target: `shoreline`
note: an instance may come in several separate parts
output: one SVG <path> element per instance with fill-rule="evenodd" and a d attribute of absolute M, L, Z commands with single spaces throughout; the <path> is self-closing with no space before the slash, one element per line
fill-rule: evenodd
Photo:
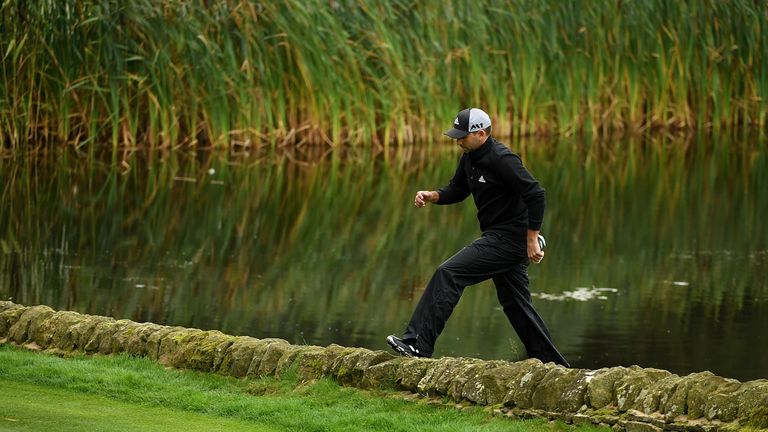
<path fill-rule="evenodd" d="M 345 386 L 367 389 L 395 389 L 423 396 L 488 407 L 496 414 L 510 417 L 556 419 L 575 424 L 583 423 L 606 424 L 617 430 L 680 430 L 684 431 L 741 430 L 745 427 L 768 428 L 768 379 L 741 382 L 702 371 L 681 377 L 664 370 L 636 366 L 607 368 L 597 370 L 569 369 L 531 359 L 517 362 L 489 361 L 467 358 L 420 359 L 395 357 L 387 352 L 333 345 L 326 346 L 293 345 L 282 339 L 233 336 L 219 332 L 158 325 L 54 310 L 47 306 L 24 306 L 9 302 L 0 302 L 0 342 L 53 353 L 124 354 L 153 359 L 165 366 L 202 371 L 241 378 L 279 377 L 293 369 L 301 382 L 330 378 Z"/>

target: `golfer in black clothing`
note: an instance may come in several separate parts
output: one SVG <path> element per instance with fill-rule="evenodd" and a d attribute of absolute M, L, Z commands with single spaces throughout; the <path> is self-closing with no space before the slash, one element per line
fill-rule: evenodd
<path fill-rule="evenodd" d="M 455 140 L 464 151 L 454 175 L 449 184 L 437 191 L 418 191 L 415 197 L 415 206 L 420 209 L 428 203 L 443 205 L 461 202 L 471 194 L 477 207 L 482 236 L 441 264 L 428 284 L 414 312 L 402 338 L 389 336 L 386 341 L 401 355 L 413 357 L 431 357 L 436 340 L 466 287 L 492 278 L 503 310 L 523 343 L 529 356 L 569 367 L 568 363 L 556 349 L 546 326 L 531 304 L 527 269 L 529 261 L 540 262 L 544 256 L 538 238 L 545 208 L 545 191 L 526 169 L 519 156 L 491 137 L 491 120 L 485 112 L 475 107 L 460 111 L 454 122 L 454 127 L 444 133 Z"/>

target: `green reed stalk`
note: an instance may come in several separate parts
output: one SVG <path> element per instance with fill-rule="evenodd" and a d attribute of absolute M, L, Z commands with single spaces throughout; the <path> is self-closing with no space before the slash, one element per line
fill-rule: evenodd
<path fill-rule="evenodd" d="M 378 2 L 367 0 L 258 2 L 254 0 L 204 1 L 43 0 L 36 2 L 9 0 L 0 7 L 0 139 L 6 147 L 20 148 L 45 140 L 78 146 L 109 142 L 111 146 L 192 147 L 307 144 L 387 146 L 437 138 L 459 108 L 480 105 L 492 113 L 498 135 L 602 133 L 619 130 L 765 127 L 768 108 L 768 12 L 764 4 L 747 0 L 682 2 L 655 0 L 641 2 L 597 1 L 585 2 L 497 0 L 480 5 L 460 1 Z"/>

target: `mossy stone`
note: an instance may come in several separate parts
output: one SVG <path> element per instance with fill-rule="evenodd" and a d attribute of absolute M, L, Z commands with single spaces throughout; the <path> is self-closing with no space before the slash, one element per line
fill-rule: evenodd
<path fill-rule="evenodd" d="M 44 317 L 40 317 L 30 323 L 30 325 L 27 336 L 29 341 L 33 342 L 44 349 L 50 347 L 52 348 L 54 335 L 58 325 L 57 318 L 63 314 L 71 317 L 71 314 L 80 315 L 74 312 L 53 312 L 53 313 Z"/>
<path fill-rule="evenodd" d="M 375 351 L 359 348 L 348 354 L 340 356 L 334 363 L 332 367 L 332 374 L 340 383 L 357 387 L 363 387 L 363 377 L 366 370 L 370 367 L 395 358 L 394 356 L 386 352 L 379 350 Z"/>
<path fill-rule="evenodd" d="M 234 340 L 233 336 L 226 335 L 219 331 L 215 330 L 206 331 L 191 332 L 181 338 L 179 342 L 180 346 L 172 362 L 173 367 L 192 369 L 209 372 L 213 371 L 216 358 L 220 354 L 220 350 L 226 349 Z"/>
<path fill-rule="evenodd" d="M 652 383 L 640 392 L 633 405 L 632 408 L 647 414 L 654 412 L 659 411 L 661 407 L 665 406 L 669 398 L 674 392 L 681 379 L 678 375 L 674 374 Z"/>
<path fill-rule="evenodd" d="M 689 390 L 687 400 L 687 415 L 689 419 L 695 419 L 705 416 L 706 411 L 705 406 L 706 400 L 709 395 L 715 392 L 720 386 L 734 382 L 736 380 L 730 380 L 717 376 L 713 375 L 697 382 Z"/>
<path fill-rule="evenodd" d="M 292 353 L 297 350 L 297 347 L 288 343 L 271 343 L 264 352 L 258 370 L 258 376 L 262 377 L 275 375 L 277 370 L 280 359 L 286 355 Z"/>
<path fill-rule="evenodd" d="M 623 421 L 627 428 L 659 428 L 665 425 L 661 413 L 679 423 L 666 423 L 676 430 L 702 430 L 744 427 L 768 428 L 768 379 L 743 383 L 704 372 L 680 378 L 666 371 L 639 367 L 603 369 L 596 371 L 563 368 L 552 363 L 544 364 L 535 359 L 514 363 L 461 358 L 426 359 L 394 357 L 386 352 L 332 345 L 325 347 L 292 345 L 281 339 L 259 339 L 229 336 L 217 331 L 205 331 L 86 315 L 67 311 L 56 312 L 46 306 L 23 307 L 9 302 L 0 302 L 0 338 L 4 331 L 12 341 L 33 349 L 46 348 L 46 352 L 67 355 L 75 350 L 107 354 L 122 352 L 154 358 L 169 366 L 215 372 L 237 376 L 281 375 L 296 369 L 299 378 L 304 380 L 333 375 L 342 384 L 366 388 L 400 388 L 482 405 L 502 404 L 515 407 L 513 412 L 529 412 L 539 417 L 568 418 L 569 413 L 582 412 L 616 427 Z M 624 410 L 633 409 L 619 418 L 612 409 Z M 599 410 L 589 412 L 588 406 Z"/>
<path fill-rule="evenodd" d="M 110 332 L 108 332 L 102 335 L 102 340 L 99 346 L 99 353 L 104 354 L 112 354 L 123 353 L 125 349 L 124 342 L 126 341 L 116 336 L 125 332 L 132 332 L 139 323 L 129 320 L 121 319 L 114 322 L 114 325 Z"/>
<path fill-rule="evenodd" d="M 41 305 L 30 307 L 23 311 L 16 322 L 9 328 L 8 336 L 10 340 L 18 344 L 23 344 L 31 340 L 38 326 L 47 318 L 55 313 L 50 307 Z"/>
<path fill-rule="evenodd" d="M 309 351 L 301 353 L 297 360 L 297 374 L 300 379 L 306 381 L 317 379 L 321 377 L 331 375 L 331 370 L 335 361 L 345 352 L 346 348 L 336 344 L 332 344 L 318 351 Z"/>
<path fill-rule="evenodd" d="M 82 347 L 86 353 L 96 353 L 100 352 L 101 341 L 105 339 L 105 335 L 109 335 L 110 338 L 115 331 L 114 326 L 116 321 L 112 318 L 102 319 L 103 320 L 95 319 L 90 322 L 94 324 L 88 333 L 88 342 Z"/>
<path fill-rule="evenodd" d="M 423 378 L 427 372 L 437 361 L 436 359 L 413 358 L 405 358 L 396 372 L 396 380 L 399 387 L 405 390 L 416 392 L 418 391 L 418 384 Z"/>
<path fill-rule="evenodd" d="M 583 405 L 588 383 L 587 378 L 586 371 L 579 369 L 567 369 L 563 367 L 555 367 L 550 370 L 541 380 L 534 390 L 531 401 L 533 408 L 547 410 L 545 411 L 575 412 Z"/>
<path fill-rule="evenodd" d="M 261 365 L 270 346 L 275 345 L 290 345 L 286 340 L 273 338 L 268 338 L 266 339 L 261 339 L 256 345 L 253 350 L 251 363 L 245 376 L 252 377 L 263 377 Z M 272 368 L 270 372 L 273 371 L 277 361 L 279 360 L 279 356 L 276 357 L 274 352 L 270 354 L 273 358 L 274 364 L 270 365 Z M 268 369 L 268 365 L 265 365 L 264 369 Z M 271 359 L 267 361 L 273 361 Z"/>
<path fill-rule="evenodd" d="M 225 337 L 220 339 L 217 345 L 214 350 L 214 354 L 213 365 L 210 372 L 218 372 L 223 365 L 224 359 L 232 345 L 237 340 L 237 336 L 225 335 Z"/>
<path fill-rule="evenodd" d="M 53 332 L 48 345 L 64 351 L 75 351 L 78 347 L 79 334 L 75 330 L 76 326 L 88 320 L 88 316 L 74 312 L 64 311 L 55 313 L 49 320 L 53 325 Z"/>
<path fill-rule="evenodd" d="M 509 390 L 508 384 L 513 377 L 516 370 L 509 362 L 501 361 L 488 361 L 472 366 L 466 373 L 467 379 L 461 389 L 461 398 L 468 400 L 480 405 L 493 405 L 502 403 Z M 461 399 L 454 394 L 451 396 L 456 400 Z"/>
<path fill-rule="evenodd" d="M 22 307 L 24 306 L 8 301 L 0 301 L 0 314 L 1 314 L 7 310 L 17 309 Z"/>
<path fill-rule="evenodd" d="M 178 367 L 183 367 L 184 363 L 184 359 L 178 355 L 184 348 L 185 344 L 203 336 L 204 331 L 197 329 L 176 328 L 164 336 L 161 341 L 158 353 L 158 361 L 165 366 Z"/>
<path fill-rule="evenodd" d="M 613 367 L 611 368 L 604 368 L 588 373 L 588 378 L 587 391 L 585 395 L 585 403 L 590 407 L 594 409 L 600 409 L 612 403 L 615 399 L 615 385 L 617 381 L 627 373 L 628 369 L 624 367 Z"/>
<path fill-rule="evenodd" d="M 704 416 L 709 420 L 719 420 L 723 422 L 730 422 L 735 421 L 738 417 L 738 401 L 737 392 L 742 388 L 742 383 L 736 380 L 727 380 L 727 382 L 721 385 L 705 396 L 704 409 Z"/>
<path fill-rule="evenodd" d="M 687 413 L 688 405 L 688 394 L 691 388 L 700 382 L 714 376 L 711 372 L 706 371 L 692 374 L 680 378 L 671 395 L 667 400 L 665 405 L 660 403 L 659 410 L 664 414 L 673 418 Z"/>
<path fill-rule="evenodd" d="M 463 373 L 479 362 L 475 359 L 446 357 L 437 360 L 435 364 L 431 366 L 418 385 L 418 389 L 419 393 L 430 396 L 443 396 L 448 395 L 449 388 L 454 385 L 454 393 L 461 394 L 461 388 L 468 378 L 460 378 Z"/>
<path fill-rule="evenodd" d="M 141 330 L 142 324 L 134 321 L 126 320 L 120 320 L 116 321 L 117 327 L 116 331 L 112 334 L 111 353 L 128 353 L 130 348 L 129 347 L 131 339 L 139 337 L 137 335 Z"/>
<path fill-rule="evenodd" d="M 123 339 L 120 343 L 123 352 L 130 355 L 142 357 L 149 356 L 153 345 L 150 343 L 150 339 L 153 334 L 171 328 L 153 323 L 137 323 L 134 325 L 126 328 L 119 336 Z"/>
<path fill-rule="evenodd" d="M 275 376 L 280 377 L 289 371 L 293 369 L 294 365 L 298 362 L 299 358 L 306 353 L 315 352 L 324 352 L 324 348 L 322 347 L 310 345 L 290 345 L 290 349 L 286 351 L 278 361 L 274 372 Z"/>
<path fill-rule="evenodd" d="M 740 423 L 760 418 L 762 413 L 768 408 L 768 380 L 762 379 L 743 383 L 741 387 L 734 395 L 738 401 L 738 418 Z"/>
<path fill-rule="evenodd" d="M 768 407 L 760 407 L 750 412 L 747 416 L 745 420 L 745 424 L 752 427 L 762 429 L 768 429 Z"/>
<path fill-rule="evenodd" d="M 504 399 L 504 404 L 508 406 L 513 406 L 525 409 L 532 407 L 532 398 L 536 388 L 548 372 L 557 366 L 553 363 L 544 364 L 539 360 L 534 358 L 518 362 L 512 364 L 517 370 L 508 385 L 509 391 Z"/>
<path fill-rule="evenodd" d="M 163 340 L 168 336 L 185 329 L 181 327 L 163 326 L 163 327 L 149 334 L 147 338 L 146 347 L 146 356 L 154 360 L 159 360 L 161 355 L 161 348 Z"/>
<path fill-rule="evenodd" d="M 350 375 L 350 369 L 354 368 L 358 358 L 363 354 L 363 349 L 359 348 L 345 348 L 334 361 L 330 368 L 329 373 L 340 382 L 339 377 Z"/>
<path fill-rule="evenodd" d="M 437 392 L 442 392 L 456 402 L 461 402 L 463 398 L 463 394 L 464 388 L 470 380 L 475 379 L 484 367 L 491 367 L 487 362 L 477 359 L 465 359 L 465 362 L 457 364 L 453 367 L 445 370 L 437 388 Z"/>
<path fill-rule="evenodd" d="M 90 341 L 97 326 L 100 323 L 108 321 L 114 321 L 112 318 L 100 316 L 87 315 L 83 315 L 85 319 L 71 326 L 68 331 L 68 336 L 76 346 L 73 348 L 79 351 L 86 351 L 86 347 Z"/>
<path fill-rule="evenodd" d="M 216 371 L 221 374 L 237 377 L 243 377 L 247 375 L 248 370 L 253 358 L 253 353 L 257 346 L 259 346 L 260 340 L 255 338 L 244 336 L 238 336 L 226 350 L 222 358 Z"/>
<path fill-rule="evenodd" d="M 641 368 L 637 366 L 632 366 L 615 384 L 616 391 L 615 400 L 617 408 L 620 412 L 625 412 L 633 407 L 637 398 L 643 390 L 652 384 L 671 375 L 668 371 L 650 368 Z"/>
<path fill-rule="evenodd" d="M 18 321 L 20 317 L 28 308 L 9 302 L 1 302 L 7 305 L 0 313 L 0 339 L 9 336 L 10 328 Z M 14 306 L 9 306 L 8 304 L 12 305 Z"/>
<path fill-rule="evenodd" d="M 394 389 L 396 385 L 396 372 L 399 368 L 404 358 L 390 358 L 392 359 L 367 367 L 363 372 L 363 376 L 360 382 L 360 387 L 369 389 L 373 388 Z"/>

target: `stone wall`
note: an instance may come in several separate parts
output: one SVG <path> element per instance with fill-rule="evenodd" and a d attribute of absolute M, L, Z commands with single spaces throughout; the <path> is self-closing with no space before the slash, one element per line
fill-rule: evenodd
<path fill-rule="evenodd" d="M 230 336 L 220 332 L 164 326 L 55 310 L 45 306 L 26 307 L 9 302 L 0 302 L 0 342 L 58 353 L 80 352 L 88 354 L 106 354 L 121 353 L 152 358 L 167 366 L 205 371 L 241 378 L 279 376 L 291 369 L 302 380 L 330 377 L 345 385 L 363 388 L 392 388 L 411 392 L 417 397 L 433 398 L 444 403 L 482 405 L 495 414 L 511 417 L 559 419 L 569 423 L 600 423 L 622 431 L 687 431 L 738 430 L 768 428 L 768 380 L 762 379 L 743 383 L 704 372 L 681 376 L 662 370 L 637 367 L 618 367 L 595 370 L 569 369 L 531 359 L 514 363 L 463 358 L 420 359 L 395 357 L 387 352 L 330 345 L 326 347 L 289 344 L 286 340 Z"/>

